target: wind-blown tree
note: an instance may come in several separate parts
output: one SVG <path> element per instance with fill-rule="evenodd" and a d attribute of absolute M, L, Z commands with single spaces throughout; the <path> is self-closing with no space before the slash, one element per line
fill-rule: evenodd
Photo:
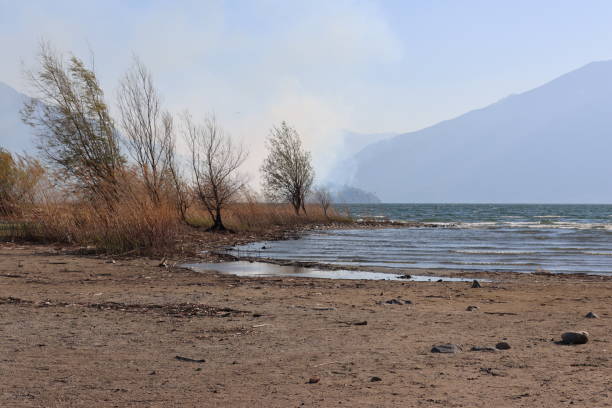
<path fill-rule="evenodd" d="M 170 173 L 174 158 L 174 137 L 172 116 L 161 108 L 160 98 L 154 86 L 152 76 L 148 69 L 135 57 L 132 67 L 121 80 L 118 95 L 118 103 L 121 120 L 121 126 L 130 155 L 136 163 L 151 200 L 156 204 L 160 203 L 162 190 L 172 182 Z"/>
<path fill-rule="evenodd" d="M 280 127 L 272 128 L 268 142 L 268 155 L 260 169 L 262 176 L 265 196 L 272 200 L 290 203 L 298 215 L 301 207 L 305 214 L 305 199 L 311 189 L 314 178 L 314 171 L 312 166 L 310 153 L 303 148 L 298 132 L 283 121 Z"/>
<path fill-rule="evenodd" d="M 25 103 L 21 112 L 23 121 L 34 128 L 38 136 L 38 147 L 45 161 L 52 167 L 59 171 L 64 178 L 83 190 L 93 194 L 88 196 L 94 199 L 101 196 L 109 206 L 116 200 L 119 173 L 126 162 L 120 151 L 118 135 L 104 99 L 104 95 L 94 72 L 75 56 L 71 56 L 67 62 L 47 44 L 41 44 L 38 60 L 40 66 L 36 70 L 25 73 L 37 96 Z"/>
<path fill-rule="evenodd" d="M 198 198 L 209 213 L 213 221 L 209 231 L 227 231 L 222 220 L 222 212 L 237 195 L 245 185 L 245 179 L 237 172 L 247 156 L 242 147 L 234 144 L 230 136 L 220 128 L 214 116 L 206 119 L 203 125 L 194 124 L 190 116 L 187 112 L 183 117 L 185 138 L 191 157 L 191 165 L 193 173 L 193 186 Z"/>

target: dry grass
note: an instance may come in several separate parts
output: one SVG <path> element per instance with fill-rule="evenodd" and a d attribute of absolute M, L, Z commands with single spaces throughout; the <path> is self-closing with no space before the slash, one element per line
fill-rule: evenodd
<path fill-rule="evenodd" d="M 3 170 L 0 174 L 3 190 L 21 199 L 4 200 L 17 210 L 6 211 L 9 205 L 4 205 L 5 211 L 0 213 L 0 239 L 53 243 L 61 243 L 91 248 L 105 253 L 147 255 L 167 255 L 175 253 L 177 243 L 186 236 L 190 228 L 205 229 L 213 224 L 210 215 L 194 201 L 186 214 L 187 226 L 177 211 L 174 190 L 168 185 L 163 192 L 161 201 L 153 202 L 137 172 L 129 169 L 122 173 L 118 184 L 113 184 L 112 188 L 99 190 L 100 197 L 91 197 L 93 193 L 76 189 L 69 184 L 57 187 L 57 179 L 52 180 L 35 159 L 19 158 L 15 159 L 8 153 L 3 151 Z M 274 204 L 257 202 L 246 194 L 245 202 L 231 204 L 222 213 L 224 225 L 234 232 L 264 232 L 277 227 L 292 229 L 305 225 L 350 222 L 350 218 L 330 208 L 326 216 L 319 204 L 306 204 L 306 213 L 296 214 L 290 204 Z"/>
<path fill-rule="evenodd" d="M 206 211 L 193 206 L 188 213 L 189 226 L 182 224 L 174 206 L 168 200 L 159 204 L 154 204 L 143 195 L 130 193 L 124 196 L 111 209 L 97 206 L 97 203 L 86 200 L 71 202 L 52 200 L 40 204 L 24 218 L 6 218 L 0 222 L 0 237 L 9 240 L 18 240 L 49 243 L 62 243 L 92 248 L 104 253 L 146 255 L 166 255 L 174 253 L 181 234 L 191 228 L 204 229 L 212 225 L 212 220 Z M 294 228 L 305 225 L 318 224 L 328 224 L 334 222 L 350 222 L 350 218 L 330 209 L 326 217 L 319 205 L 311 204 L 306 206 L 307 214 L 296 215 L 292 207 L 287 204 L 274 204 L 249 202 L 232 204 L 223 214 L 225 226 L 236 232 L 265 232 L 273 227 Z"/>
<path fill-rule="evenodd" d="M 146 202 L 129 201 L 120 203 L 113 210 L 96 208 L 92 203 L 56 204 L 47 204 L 38 208 L 36 212 L 26 219 L 5 224 L 6 238 L 38 242 L 56 242 L 91 247 L 106 253 L 162 254 L 173 252 L 180 226 L 174 209 L 166 205 L 153 206 Z"/>
<path fill-rule="evenodd" d="M 289 228 L 313 224 L 328 224 L 334 222 L 351 222 L 350 218 L 333 209 L 328 209 L 328 214 L 326 217 L 320 205 L 310 204 L 306 205 L 306 214 L 302 213 L 296 215 L 291 205 L 287 204 L 280 204 L 253 202 L 247 202 L 245 203 L 235 203 L 229 206 L 223 214 L 224 224 L 231 230 L 239 232 L 244 231 L 250 231 L 254 232 L 265 231 L 271 227 L 276 226 L 280 226 Z M 196 209 L 191 209 L 188 220 L 191 225 L 202 227 L 207 227 L 212 225 L 212 220 L 206 212 Z"/>

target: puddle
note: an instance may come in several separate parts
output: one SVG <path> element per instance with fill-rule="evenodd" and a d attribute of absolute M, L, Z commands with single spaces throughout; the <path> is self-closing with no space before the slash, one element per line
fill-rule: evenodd
<path fill-rule="evenodd" d="M 432 276 L 412 275 L 410 279 L 403 278 L 404 275 L 376 272 L 345 270 L 327 270 L 290 265 L 278 265 L 262 262 L 234 261 L 236 262 L 187 264 L 183 266 L 196 271 L 212 271 L 244 277 L 295 277 L 337 279 L 370 280 L 383 280 L 427 282 L 441 280 L 447 282 L 471 282 L 474 278 L 456 278 Z"/>

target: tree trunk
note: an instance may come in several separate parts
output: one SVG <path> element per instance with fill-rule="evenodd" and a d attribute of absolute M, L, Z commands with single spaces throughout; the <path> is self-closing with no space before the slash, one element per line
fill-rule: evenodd
<path fill-rule="evenodd" d="M 300 205 L 300 204 L 299 200 L 295 199 L 293 199 L 291 203 L 294 209 L 296 215 L 299 215 Z"/>
<path fill-rule="evenodd" d="M 207 231 L 214 232 L 224 232 L 229 231 L 223 224 L 221 217 L 221 213 L 220 209 L 215 211 L 215 216 L 213 217 L 214 221 L 213 225 L 209 228 L 208 229 Z"/>

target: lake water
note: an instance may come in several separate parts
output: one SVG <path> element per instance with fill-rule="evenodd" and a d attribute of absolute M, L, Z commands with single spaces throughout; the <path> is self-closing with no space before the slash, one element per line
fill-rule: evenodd
<path fill-rule="evenodd" d="M 260 262 L 235 261 L 233 262 L 186 264 L 182 266 L 198 271 L 211 271 L 243 277 L 284 277 L 293 278 L 297 277 L 335 279 L 383 280 L 422 282 L 438 281 L 453 282 L 472 282 L 471 278 L 460 278 L 431 276 L 409 275 L 375 272 L 366 271 L 344 270 L 327 270 L 318 268 L 297 266 L 298 265 L 278 265 L 270 263 Z"/>
<path fill-rule="evenodd" d="M 436 268 L 472 270 L 534 272 L 541 270 L 557 273 L 578 272 L 600 274 L 612 274 L 612 205 L 555 205 L 425 204 L 380 204 L 376 205 L 343 205 L 355 219 L 375 217 L 398 221 L 414 221 L 434 224 L 438 227 L 337 230 L 308 233 L 296 240 L 261 242 L 234 248 L 232 254 L 288 260 L 311 261 L 340 265 L 379 266 L 395 268 Z"/>

